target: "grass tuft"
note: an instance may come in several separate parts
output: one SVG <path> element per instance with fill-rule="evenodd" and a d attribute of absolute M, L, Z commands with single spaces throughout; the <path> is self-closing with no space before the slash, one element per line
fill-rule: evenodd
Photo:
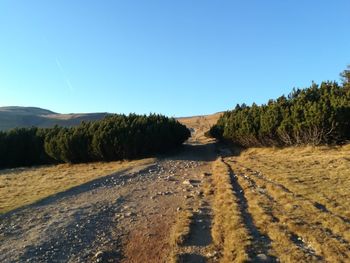
<path fill-rule="evenodd" d="M 214 193 L 213 207 L 214 213 L 212 231 L 212 235 L 214 243 L 221 251 L 222 256 L 221 258 L 221 262 L 244 262 L 249 260 L 247 249 L 251 242 L 250 237 L 244 225 L 240 211 L 237 198 L 234 194 L 231 183 L 230 172 L 226 164 L 225 164 L 220 158 L 213 163 L 213 174 L 212 178 Z"/>

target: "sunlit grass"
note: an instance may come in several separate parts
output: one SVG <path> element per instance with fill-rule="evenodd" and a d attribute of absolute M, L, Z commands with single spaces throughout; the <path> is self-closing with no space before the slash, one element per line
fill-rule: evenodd
<path fill-rule="evenodd" d="M 252 215 L 255 223 L 261 232 L 268 235 L 272 241 L 272 247 L 276 256 L 283 262 L 318 262 L 320 257 L 330 262 L 341 262 L 350 258 L 350 230 L 349 225 L 350 183 L 349 179 L 350 169 L 350 145 L 339 147 L 294 147 L 282 149 L 264 148 L 254 148 L 244 151 L 237 157 L 226 158 L 226 160 L 238 176 L 238 181 L 244 190 L 249 205 L 249 211 Z M 306 252 L 291 242 L 291 235 L 297 235 L 303 242 L 307 249 L 312 249 Z M 315 256 L 311 251 L 315 251 Z"/>
<path fill-rule="evenodd" d="M 151 159 L 142 159 L 144 160 L 130 161 L 106 162 L 102 162 L 83 164 L 63 164 L 57 165 L 41 166 L 30 168 L 23 168 L 9 169 L 0 171 L 0 213 L 4 213 L 19 207 L 33 203 L 48 196 L 61 192 L 73 187 L 87 182 L 122 170 L 135 165 L 151 163 L 155 160 Z"/>

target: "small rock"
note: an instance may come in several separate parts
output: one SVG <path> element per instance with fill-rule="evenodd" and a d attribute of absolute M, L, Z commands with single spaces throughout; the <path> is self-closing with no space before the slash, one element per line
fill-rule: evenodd
<path fill-rule="evenodd" d="M 262 262 L 266 261 L 264 262 L 268 261 L 268 259 L 267 255 L 263 254 L 259 254 L 256 256 L 258 261 L 262 261 Z"/>
<path fill-rule="evenodd" d="M 183 181 L 183 184 L 186 185 L 193 186 L 195 182 L 195 181 L 191 179 L 187 179 Z"/>
<path fill-rule="evenodd" d="M 96 260 L 96 262 L 102 262 L 104 258 L 105 254 L 103 251 L 98 251 L 94 256 Z"/>
<path fill-rule="evenodd" d="M 129 212 L 125 214 L 125 217 L 128 217 L 135 216 L 135 213 L 131 212 Z"/>
<path fill-rule="evenodd" d="M 203 196 L 204 192 L 203 194 L 203 191 L 196 191 L 196 194 L 199 196 Z"/>
<path fill-rule="evenodd" d="M 217 251 L 213 251 L 208 253 L 205 255 L 209 258 L 212 258 L 217 256 L 218 254 L 218 252 Z"/>
<path fill-rule="evenodd" d="M 166 179 L 168 181 L 176 181 L 176 179 L 175 178 L 171 176 L 167 176 Z"/>

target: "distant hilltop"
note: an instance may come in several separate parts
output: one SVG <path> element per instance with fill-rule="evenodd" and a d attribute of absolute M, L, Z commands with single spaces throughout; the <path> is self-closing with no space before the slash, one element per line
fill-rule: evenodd
<path fill-rule="evenodd" d="M 0 107 L 0 130 L 7 130 L 18 127 L 30 127 L 34 126 L 39 127 L 52 127 L 56 125 L 63 126 L 74 126 L 79 124 L 83 121 L 92 121 L 101 119 L 105 117 L 108 113 L 93 113 L 71 114 L 62 114 L 54 112 L 49 110 L 36 107 L 29 107 L 11 106 L 6 107 Z"/>
<path fill-rule="evenodd" d="M 49 110 L 35 107 L 7 106 L 5 107 L 0 107 L 0 130 L 9 130 L 15 128 L 37 127 L 46 128 L 52 127 L 56 125 L 69 127 L 79 125 L 83 121 L 93 121 L 102 119 L 110 113 L 105 112 L 101 113 L 81 113 L 61 114 Z M 180 122 L 191 128 L 199 129 L 198 125 L 202 122 L 206 130 L 210 129 L 210 127 L 216 123 L 217 119 L 221 116 L 222 112 L 213 114 L 185 117 L 181 117 L 175 118 Z"/>

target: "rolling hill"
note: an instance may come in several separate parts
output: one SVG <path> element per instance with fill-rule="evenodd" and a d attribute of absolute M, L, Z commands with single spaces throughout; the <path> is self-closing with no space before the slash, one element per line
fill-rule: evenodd
<path fill-rule="evenodd" d="M 53 112 L 49 110 L 44 109 L 35 107 L 27 107 L 12 106 L 8 107 L 0 107 L 0 130 L 7 130 L 18 127 L 30 127 L 34 126 L 39 127 L 53 127 L 54 125 L 67 126 L 74 126 L 79 124 L 83 121 L 89 121 L 98 120 L 103 118 L 109 113 L 93 113 L 71 114 L 61 114 Z"/>
<path fill-rule="evenodd" d="M 34 126 L 43 128 L 52 127 L 56 125 L 63 126 L 74 126 L 79 124 L 83 121 L 93 121 L 101 119 L 110 113 L 105 112 L 101 113 L 81 113 L 61 114 L 49 110 L 36 107 L 6 106 L 8 107 L 0 107 L 0 130 L 9 130 L 15 128 L 30 127 Z M 207 130 L 216 123 L 217 119 L 221 116 L 222 112 L 221 112 L 209 115 L 186 117 L 181 117 L 177 118 L 180 122 L 194 130 L 203 134 Z"/>

